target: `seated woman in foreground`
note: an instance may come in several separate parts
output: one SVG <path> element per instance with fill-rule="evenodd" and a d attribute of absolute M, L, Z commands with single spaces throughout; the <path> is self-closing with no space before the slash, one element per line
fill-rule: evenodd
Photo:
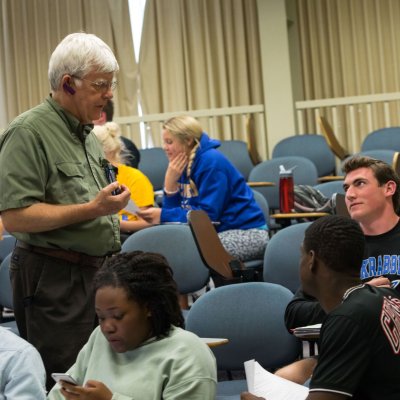
<path fill-rule="evenodd" d="M 155 224 L 166 222 L 187 222 L 187 212 L 192 209 L 202 209 L 207 213 L 211 220 L 220 223 L 216 227 L 222 243 L 228 252 L 243 261 L 262 258 L 269 238 L 268 229 L 263 213 L 254 198 L 252 191 L 241 174 L 218 149 L 220 142 L 209 138 L 197 120 L 189 116 L 179 116 L 170 119 L 164 123 L 163 128 L 164 149 L 169 160 L 169 165 L 166 171 L 163 204 L 162 209 L 150 208 L 140 212 L 140 216 L 149 222 Z"/>
<path fill-rule="evenodd" d="M 120 399 L 173 400 L 208 400 L 215 399 L 216 383 L 216 366 L 215 359 L 210 349 L 194 334 L 183 329 L 184 322 L 178 303 L 176 284 L 172 277 L 172 271 L 164 257 L 158 254 L 138 252 L 123 253 L 110 258 L 96 274 L 94 283 L 95 293 L 95 304 L 100 326 L 95 329 L 86 345 L 81 349 L 75 364 L 67 371 L 78 383 L 78 387 L 61 381 L 62 387 L 58 384 L 49 393 L 48 400 L 67 399 L 115 400 Z"/>
<path fill-rule="evenodd" d="M 108 122 L 103 125 L 95 125 L 93 131 L 102 145 L 107 160 L 117 169 L 116 178 L 119 183 L 127 186 L 131 194 L 131 198 L 138 207 L 144 208 L 153 206 L 154 202 L 154 194 L 153 187 L 149 179 L 138 169 L 125 165 L 124 160 L 125 148 L 121 138 L 121 132 L 118 124 L 114 122 Z M 146 221 L 134 214 L 126 210 L 119 211 L 120 223 L 120 229 L 122 233 L 133 233 L 150 225 Z"/>

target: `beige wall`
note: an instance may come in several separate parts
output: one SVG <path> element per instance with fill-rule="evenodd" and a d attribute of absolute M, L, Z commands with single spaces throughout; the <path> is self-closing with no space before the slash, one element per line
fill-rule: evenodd
<path fill-rule="evenodd" d="M 294 0 L 288 0 L 286 5 L 284 0 L 258 0 L 258 4 L 263 82 L 264 97 L 266 113 L 265 114 L 267 130 L 267 143 L 269 157 L 275 144 L 283 138 L 296 134 L 295 123 L 294 101 L 301 98 L 302 87 L 298 45 L 296 22 L 296 12 Z"/>

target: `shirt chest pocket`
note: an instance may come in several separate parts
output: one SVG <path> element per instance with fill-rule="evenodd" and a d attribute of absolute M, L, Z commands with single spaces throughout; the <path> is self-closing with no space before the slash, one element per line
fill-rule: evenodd
<path fill-rule="evenodd" d="M 80 163 L 72 162 L 59 162 L 55 164 L 58 174 L 58 178 L 54 183 L 54 188 L 57 193 L 62 196 L 63 200 L 69 203 L 81 203 L 89 200 L 89 192 L 87 183 L 85 177 L 86 175 L 84 166 Z"/>

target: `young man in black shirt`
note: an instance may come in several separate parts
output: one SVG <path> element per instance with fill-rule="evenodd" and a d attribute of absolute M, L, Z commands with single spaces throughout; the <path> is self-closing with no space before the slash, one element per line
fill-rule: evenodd
<path fill-rule="evenodd" d="M 361 280 L 376 286 L 387 285 L 391 280 L 391 286 L 400 290 L 400 226 L 399 219 L 400 195 L 400 180 L 394 170 L 387 164 L 381 161 L 362 156 L 355 156 L 345 162 L 343 169 L 345 173 L 344 188 L 346 192 L 346 204 L 351 217 L 359 223 L 366 240 L 365 252 L 361 265 L 360 276 Z M 285 319 L 286 326 L 290 330 L 298 327 L 322 322 L 325 314 L 316 300 L 300 289 L 286 308 Z"/>
<path fill-rule="evenodd" d="M 363 258 L 365 237 L 357 222 L 349 218 L 336 216 L 327 216 L 316 221 L 306 231 L 302 249 L 300 265 L 301 282 L 305 292 L 315 297 L 327 315 L 322 326 L 320 338 L 320 354 L 311 379 L 309 395 L 306 400 L 340 400 L 350 398 L 357 400 L 396 400 L 400 398 L 400 321 L 400 293 L 392 288 L 361 284 L 359 273 L 359 266 Z M 242 393 L 242 400 L 262 399 L 248 393 Z"/>

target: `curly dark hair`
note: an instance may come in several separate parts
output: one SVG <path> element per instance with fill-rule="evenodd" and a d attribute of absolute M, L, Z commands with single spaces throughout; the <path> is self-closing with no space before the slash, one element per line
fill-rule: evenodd
<path fill-rule="evenodd" d="M 347 217 L 334 215 L 330 215 L 318 219 L 314 222 L 306 229 L 303 243 L 303 247 L 306 252 L 313 250 L 318 258 L 324 262 L 326 266 L 335 271 L 353 273 L 359 276 L 360 268 L 363 259 L 365 243 L 365 237 L 358 223 Z"/>
<path fill-rule="evenodd" d="M 400 179 L 398 175 L 390 165 L 380 160 L 374 159 L 375 158 L 359 155 L 355 155 L 344 162 L 342 168 L 346 175 L 351 172 L 357 169 L 362 168 L 370 168 L 378 182 L 379 186 L 385 185 L 388 181 L 394 181 L 396 184 L 396 190 L 392 197 L 393 205 L 396 214 L 400 216 Z"/>
<path fill-rule="evenodd" d="M 94 290 L 109 286 L 122 288 L 126 291 L 128 299 L 136 301 L 139 305 L 147 307 L 151 313 L 150 319 L 152 327 L 152 332 L 158 339 L 168 335 L 172 325 L 184 328 L 184 321 L 178 300 L 178 295 L 177 286 L 173 278 L 173 272 L 164 256 L 160 254 L 140 251 L 135 251 L 128 253 L 121 253 L 110 258 L 97 272 L 94 278 Z"/>

